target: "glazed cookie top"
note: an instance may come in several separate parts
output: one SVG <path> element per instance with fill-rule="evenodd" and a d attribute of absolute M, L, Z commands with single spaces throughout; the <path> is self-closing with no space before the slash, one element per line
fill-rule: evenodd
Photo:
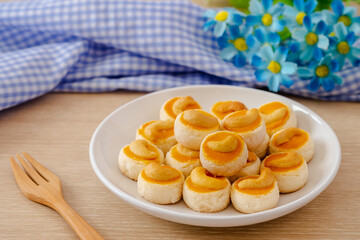
<path fill-rule="evenodd" d="M 292 127 L 294 128 L 290 128 L 282 130 L 278 132 L 273 135 L 271 140 L 271 144 L 277 148 L 283 149 L 285 150 L 294 149 L 294 150 L 298 149 L 304 145 L 309 139 L 309 135 L 306 131 L 299 128 Z"/>
<path fill-rule="evenodd" d="M 190 163 L 199 161 L 199 152 L 198 150 L 194 150 L 187 148 L 181 144 L 179 143 L 178 143 L 170 150 L 171 157 L 180 162 L 186 163 Z"/>
<path fill-rule="evenodd" d="M 183 112 L 180 116 L 180 121 L 185 125 L 193 129 L 201 131 L 207 131 L 217 129 L 219 128 L 219 121 L 212 115 L 211 114 L 199 109 L 194 109 L 192 110 L 188 110 Z"/>
<path fill-rule="evenodd" d="M 290 111 L 287 105 L 284 104 L 280 102 L 271 102 L 261 106 L 259 109 L 261 115 L 264 120 L 266 125 L 267 131 L 271 131 L 278 128 L 282 126 L 286 123 L 290 116 Z"/>
<path fill-rule="evenodd" d="M 174 136 L 174 124 L 172 121 L 168 121 L 156 120 L 155 121 L 151 121 L 146 123 L 141 126 L 139 130 L 139 134 L 143 136 L 146 139 L 150 140 L 150 141 L 155 143 L 168 138 Z"/>
<path fill-rule="evenodd" d="M 221 120 L 226 116 L 233 112 L 242 110 L 246 110 L 247 108 L 244 104 L 238 101 L 226 101 L 224 102 L 218 102 L 213 105 L 211 111 L 213 114 Z"/>
<path fill-rule="evenodd" d="M 230 114 L 224 118 L 223 123 L 222 125 L 223 129 L 239 133 L 243 133 L 252 131 L 260 126 L 262 122 L 262 120 L 258 110 L 254 108 L 253 109 L 247 110 L 241 110 Z"/>
<path fill-rule="evenodd" d="M 229 180 L 225 177 L 214 176 L 204 168 L 202 167 L 197 167 L 191 172 L 190 176 L 186 179 L 186 183 L 189 188 L 193 191 L 201 193 L 204 192 L 210 192 L 217 191 L 223 189 L 229 185 Z"/>
<path fill-rule="evenodd" d="M 299 153 L 295 152 L 282 152 L 280 153 L 275 153 L 268 156 L 263 160 L 263 166 L 268 168 L 272 170 L 270 171 L 277 172 L 287 172 L 295 170 L 300 168 L 304 162 L 305 162 L 303 158 Z"/>
<path fill-rule="evenodd" d="M 201 109 L 201 106 L 190 96 L 178 96 L 180 97 L 175 97 L 169 100 L 165 103 L 163 107 L 165 111 L 168 115 L 171 118 L 175 120 L 175 119 L 177 116 L 179 114 L 184 111 L 191 109 Z"/>
<path fill-rule="evenodd" d="M 147 165 L 141 173 L 142 178 L 148 182 L 150 182 L 158 184 L 170 184 L 178 181 L 181 180 L 182 173 L 178 170 L 169 166 L 161 165 L 158 163 L 152 163 L 148 165 Z"/>
<path fill-rule="evenodd" d="M 244 177 L 239 179 L 233 183 L 233 185 L 237 191 L 250 195 L 264 195 L 268 193 L 272 190 L 274 189 L 276 181 L 274 176 L 269 168 L 265 168 L 261 171 L 261 175 L 256 175 Z"/>
<path fill-rule="evenodd" d="M 245 149 L 245 145 L 244 141 L 241 136 L 235 133 L 226 131 L 219 131 L 208 135 L 203 141 L 201 145 L 201 151 L 207 160 L 215 163 L 216 164 L 224 164 L 232 161 L 237 159 L 242 154 Z"/>
<path fill-rule="evenodd" d="M 123 150 L 125 155 L 132 159 L 137 161 L 150 162 L 160 162 L 161 160 L 161 156 L 163 153 L 155 146 L 147 141 L 142 139 L 138 139 L 130 143 L 129 145 L 125 146 Z"/>

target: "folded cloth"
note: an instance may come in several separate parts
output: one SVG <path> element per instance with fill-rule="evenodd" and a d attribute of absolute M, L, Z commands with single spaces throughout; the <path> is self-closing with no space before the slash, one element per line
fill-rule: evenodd
<path fill-rule="evenodd" d="M 41 1 L 13 2 L 0 3 L 0 110 L 5 109 L 34 98 L 51 91 L 72 92 L 100 92 L 121 89 L 141 91 L 153 91 L 173 87 L 194 84 L 224 84 L 250 87 L 265 88 L 265 83 L 256 82 L 253 68 L 249 66 L 238 68 L 219 57 L 220 50 L 212 34 L 201 29 L 204 23 L 202 16 L 205 9 L 185 0 L 146 1 L 122 0 L 45 0 Z M 344 80 L 344 84 L 335 88 L 331 93 L 320 89 L 315 93 L 306 89 L 306 83 L 294 77 L 294 85 L 289 88 L 281 87 L 282 92 L 310 98 L 326 100 L 360 101 L 360 68 L 346 65 L 340 74 Z"/>

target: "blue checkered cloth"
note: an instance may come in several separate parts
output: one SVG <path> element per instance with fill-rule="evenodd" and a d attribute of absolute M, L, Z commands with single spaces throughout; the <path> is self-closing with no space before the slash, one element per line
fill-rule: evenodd
<path fill-rule="evenodd" d="M 186 0 L 145 1 L 123 0 L 44 0 L 42 1 L 14 2 L 0 3 L 0 110 L 16 105 L 51 91 L 72 92 L 101 92 L 121 89 L 141 91 L 151 91 L 192 84 L 225 84 L 249 87 L 264 88 L 264 84 L 255 80 L 253 67 L 237 68 L 219 57 L 220 50 L 212 34 L 201 29 L 204 23 L 202 16 L 204 9 Z M 281 87 L 280 92 L 311 98 L 326 100 L 360 101 L 360 69 L 346 65 L 340 74 L 345 83 L 331 92 L 326 92 L 321 89 L 314 94 L 305 88 L 308 83 L 294 77 L 295 84 L 289 88 Z"/>

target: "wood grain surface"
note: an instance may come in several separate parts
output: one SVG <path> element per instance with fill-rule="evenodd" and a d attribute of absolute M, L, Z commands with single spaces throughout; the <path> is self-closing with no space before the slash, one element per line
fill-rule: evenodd
<path fill-rule="evenodd" d="M 2 169 L 0 173 L 0 239 L 15 239 L 53 240 L 78 239 L 75 234 L 58 213 L 49 208 L 33 202 L 24 197 L 17 186 L 12 174 L 9 157 L 23 151 L 28 152 L 57 175 L 62 180 L 64 196 L 68 203 L 106 239 L 306 239 L 360 239 L 360 176 L 359 172 L 360 162 L 358 155 L 360 148 L 360 129 L 358 124 L 360 116 L 360 104 L 344 102 L 324 102 L 291 97 L 314 111 L 327 121 L 335 131 L 341 143 L 342 151 L 342 162 L 337 176 L 328 188 L 317 198 L 299 210 L 280 218 L 268 222 L 244 227 L 222 228 L 212 228 L 188 226 L 156 218 L 131 207 L 108 190 L 95 175 L 90 164 L 88 151 L 90 138 L 98 124 L 110 113 L 123 104 L 144 94 L 133 92 L 119 91 L 114 93 L 96 94 L 77 94 L 51 93 L 13 108 L 0 112 L 0 158 Z"/>

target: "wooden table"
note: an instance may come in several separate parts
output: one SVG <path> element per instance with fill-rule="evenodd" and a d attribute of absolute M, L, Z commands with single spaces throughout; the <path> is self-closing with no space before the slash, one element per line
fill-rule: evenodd
<path fill-rule="evenodd" d="M 268 222 L 244 227 L 222 228 L 212 228 L 188 226 L 167 221 L 146 214 L 130 206 L 110 192 L 98 179 L 92 169 L 89 159 L 88 149 L 91 136 L 98 124 L 110 113 L 123 104 L 144 94 L 133 92 L 119 91 L 114 93 L 96 94 L 74 94 L 52 93 L 4 111 L 0 112 L 0 159 L 2 168 L 0 176 L 0 239 L 9 240 L 23 239 L 52 240 L 77 239 L 76 235 L 61 217 L 51 209 L 30 201 L 22 195 L 13 177 L 8 157 L 26 150 L 61 178 L 63 185 L 64 197 L 95 229 L 107 239 L 241 239 L 317 239 L 360 239 L 360 161 L 358 153 L 360 149 L 360 129 L 358 125 L 360 114 L 360 103 L 334 102 L 324 102 L 291 97 L 316 112 L 330 124 L 338 136 L 342 146 L 342 161 L 339 172 L 333 182 L 321 195 L 304 207 L 288 215 Z"/>

